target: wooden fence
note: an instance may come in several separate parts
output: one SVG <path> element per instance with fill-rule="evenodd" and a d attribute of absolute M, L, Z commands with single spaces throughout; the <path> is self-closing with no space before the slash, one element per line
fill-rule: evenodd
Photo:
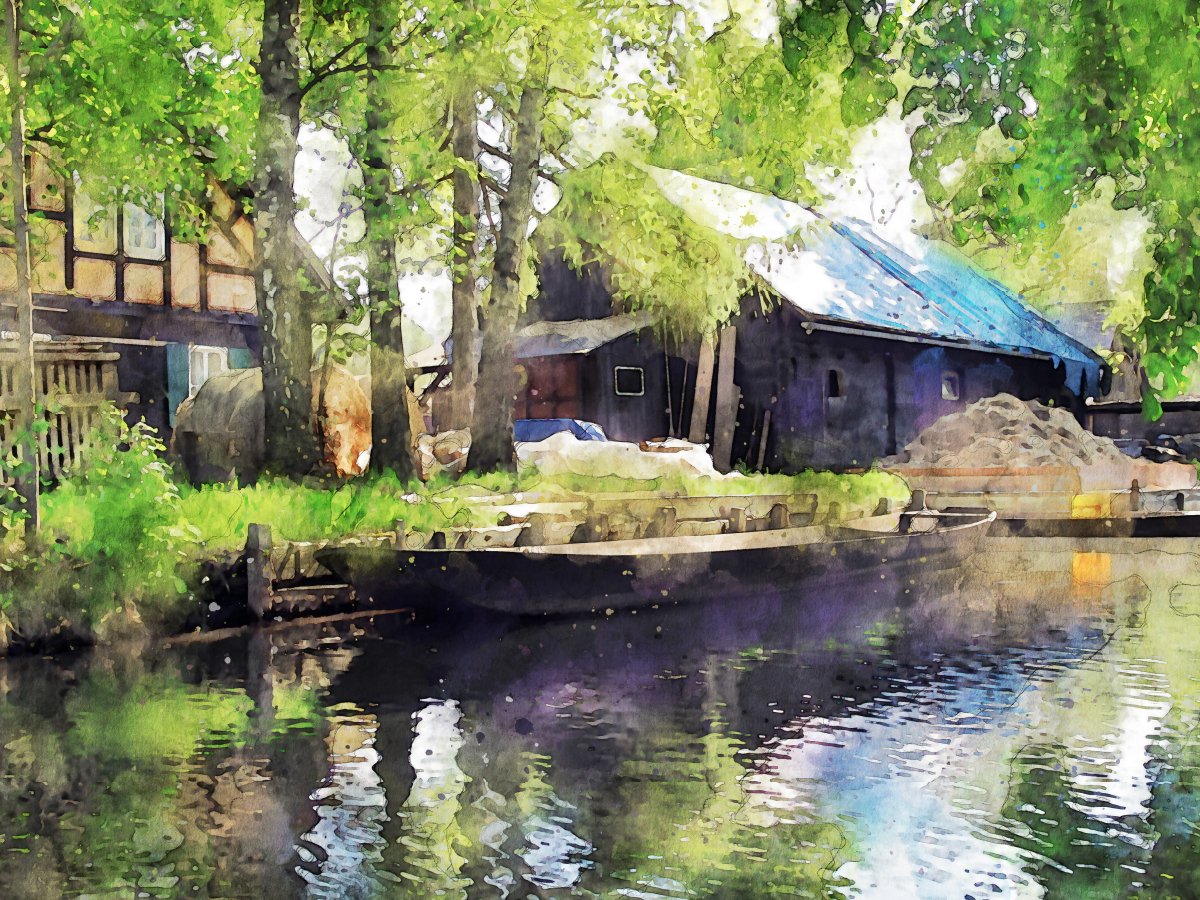
<path fill-rule="evenodd" d="M 119 391 L 117 375 L 118 352 L 105 352 L 101 343 L 72 343 L 66 346 L 52 344 L 35 346 L 36 397 L 45 409 L 44 417 L 50 427 L 38 435 L 40 470 L 43 478 L 59 479 L 86 456 L 90 431 L 99 423 L 98 410 L 102 403 L 109 401 L 121 408 L 139 399 L 136 393 Z M 19 406 L 14 389 L 15 347 L 10 343 L 0 345 L 0 415 L 0 447 L 9 448 L 12 458 L 21 459 L 20 447 L 11 448 L 14 416 Z M 9 485 L 13 481 L 7 473 L 0 473 L 0 480 Z"/>

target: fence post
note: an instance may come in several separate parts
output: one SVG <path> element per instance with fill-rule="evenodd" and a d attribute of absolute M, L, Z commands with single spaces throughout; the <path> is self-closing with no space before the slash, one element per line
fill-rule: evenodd
<path fill-rule="evenodd" d="M 270 526 L 261 524 L 249 524 L 246 545 L 247 579 L 247 600 L 250 611 L 257 619 L 263 619 L 270 607 L 270 591 L 272 578 L 271 567 L 271 550 L 272 546 Z"/>

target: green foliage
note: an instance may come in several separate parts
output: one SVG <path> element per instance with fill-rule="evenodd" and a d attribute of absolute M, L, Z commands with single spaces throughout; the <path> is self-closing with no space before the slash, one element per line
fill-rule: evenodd
<path fill-rule="evenodd" d="M 154 195 L 166 191 L 168 207 L 177 214 L 177 234 L 187 236 L 192 223 L 206 217 L 209 174 L 224 181 L 246 172 L 250 157 L 254 102 L 242 46 L 253 35 L 239 9 L 220 0 L 186 0 L 164 4 L 149 0 L 91 3 L 66 9 L 57 3 L 23 0 L 21 50 L 30 68 L 25 80 L 27 138 L 68 181 L 75 170 L 80 173 L 97 203 L 122 198 L 152 209 L 159 205 Z M 6 115 L 0 125 L 0 138 L 7 140 L 11 123 Z M 0 77 L 7 85 L 10 75 L 0 63 Z"/>
<path fill-rule="evenodd" d="M 673 90 L 652 96 L 651 110 L 657 129 L 644 159 L 654 165 L 808 204 L 817 201 L 817 192 L 807 176 L 808 166 L 824 167 L 842 161 L 850 148 L 842 106 L 849 101 L 840 81 L 856 59 L 849 45 L 848 26 L 862 18 L 850 15 L 840 2 L 821 1 L 799 5 L 780 19 L 780 41 L 762 42 L 732 19 L 718 26 L 708 39 L 694 41 L 679 52 L 680 70 Z"/>
<path fill-rule="evenodd" d="M 200 530 L 181 521 L 180 492 L 163 457 L 166 448 L 145 422 L 129 426 L 115 408 L 108 406 L 101 409 L 101 424 L 92 435 L 85 463 L 44 499 L 46 528 L 67 541 L 70 555 L 84 564 L 100 563 L 115 574 L 114 592 L 128 596 L 155 596 L 165 592 L 183 592 L 183 583 L 175 576 L 175 567 L 186 557 Z"/>
<path fill-rule="evenodd" d="M 1139 206 L 1152 216 L 1160 242 L 1155 251 L 1156 269 L 1145 282 L 1145 315 L 1134 329 L 1158 398 L 1169 397 L 1190 385 L 1185 369 L 1195 362 L 1200 333 L 1193 266 L 1200 200 L 1197 156 L 1188 149 L 1200 136 L 1200 119 L 1194 114 L 1200 94 L 1200 21 L 1192 4 L 1146 4 L 1009 0 L 998 4 L 951 3 L 920 8 L 908 33 L 913 72 L 921 81 L 905 100 L 906 109 L 924 108 L 924 126 L 913 133 L 913 168 L 941 220 L 941 236 L 959 242 L 1001 243 L 1015 248 L 1020 260 L 1047 249 L 1059 235 L 1066 217 L 1102 178 L 1112 178 L 1118 186 L 1111 205 L 1116 211 Z M 942 180 L 946 167 L 956 163 L 964 167 L 962 178 Z"/>
<path fill-rule="evenodd" d="M 186 565 L 199 532 L 180 518 L 179 491 L 162 456 L 164 446 L 144 422 L 129 427 L 114 408 L 108 407 L 101 410 L 101 425 L 93 432 L 86 462 L 43 498 L 43 535 L 28 546 L 14 543 L 4 561 L 5 577 L 0 584 L 0 601 L 10 605 L 13 619 L 23 633 L 36 634 L 46 630 L 46 621 L 64 622 L 75 628 L 98 628 L 115 610 L 141 608 L 155 625 L 179 622 L 186 588 Z"/>
<path fill-rule="evenodd" d="M 708 333 L 727 320 L 750 284 L 737 241 L 693 221 L 678 207 L 666 199 L 651 178 L 635 166 L 607 156 L 587 168 L 572 173 L 562 180 L 563 197 L 551 215 L 543 221 L 537 234 L 542 247 L 561 251 L 576 270 L 598 260 L 606 267 L 614 299 L 630 311 L 649 309 L 662 324 L 675 329 Z"/>

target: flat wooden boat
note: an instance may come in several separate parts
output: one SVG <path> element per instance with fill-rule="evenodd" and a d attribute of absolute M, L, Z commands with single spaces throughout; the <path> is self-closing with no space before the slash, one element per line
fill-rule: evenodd
<path fill-rule="evenodd" d="M 973 552 L 996 513 L 981 509 L 934 513 L 922 511 L 922 518 L 936 515 L 936 523 L 925 522 L 921 531 L 898 532 L 899 514 L 862 519 L 853 523 L 698 536 L 678 536 L 537 546 L 407 550 L 377 547 L 336 547 L 319 552 L 320 562 L 355 587 L 361 602 L 401 601 L 407 606 L 436 610 L 463 603 L 517 615 L 560 614 L 678 602 L 756 596 L 769 589 L 785 593 L 803 590 L 805 585 L 872 569 L 894 570 L 912 566 L 950 568 Z"/>
<path fill-rule="evenodd" d="M 1165 513 L 1136 513 L 1120 516 L 1093 518 L 1013 518 L 997 519 L 989 528 L 989 537 L 996 538 L 1148 538 L 1159 539 L 1182 538 L 1200 538 L 1200 511 L 1181 511 Z"/>

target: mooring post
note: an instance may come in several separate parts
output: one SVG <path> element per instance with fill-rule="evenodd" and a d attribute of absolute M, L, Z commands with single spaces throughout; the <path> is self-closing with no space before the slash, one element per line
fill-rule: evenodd
<path fill-rule="evenodd" d="M 1137 479 L 1133 479 L 1131 485 L 1129 502 L 1130 512 L 1136 512 L 1140 511 L 1140 487 Z"/>
<path fill-rule="evenodd" d="M 653 515 L 647 525 L 643 536 L 647 538 L 670 537 L 674 532 L 677 521 L 677 510 L 673 507 L 660 507 Z"/>
<path fill-rule="evenodd" d="M 270 592 L 272 576 L 270 555 L 272 546 L 270 526 L 261 524 L 249 524 L 248 529 L 246 547 L 247 577 L 247 600 L 249 609 L 255 617 L 260 619 L 265 616 L 270 607 Z"/>
<path fill-rule="evenodd" d="M 399 518 L 394 521 L 396 534 L 394 546 L 394 549 L 401 550 L 405 549 L 406 524 L 404 518 Z"/>
<path fill-rule="evenodd" d="M 780 530 L 788 527 L 789 523 L 789 511 L 787 506 L 783 504 L 774 504 L 770 510 L 769 515 L 769 526 L 770 530 Z"/>

